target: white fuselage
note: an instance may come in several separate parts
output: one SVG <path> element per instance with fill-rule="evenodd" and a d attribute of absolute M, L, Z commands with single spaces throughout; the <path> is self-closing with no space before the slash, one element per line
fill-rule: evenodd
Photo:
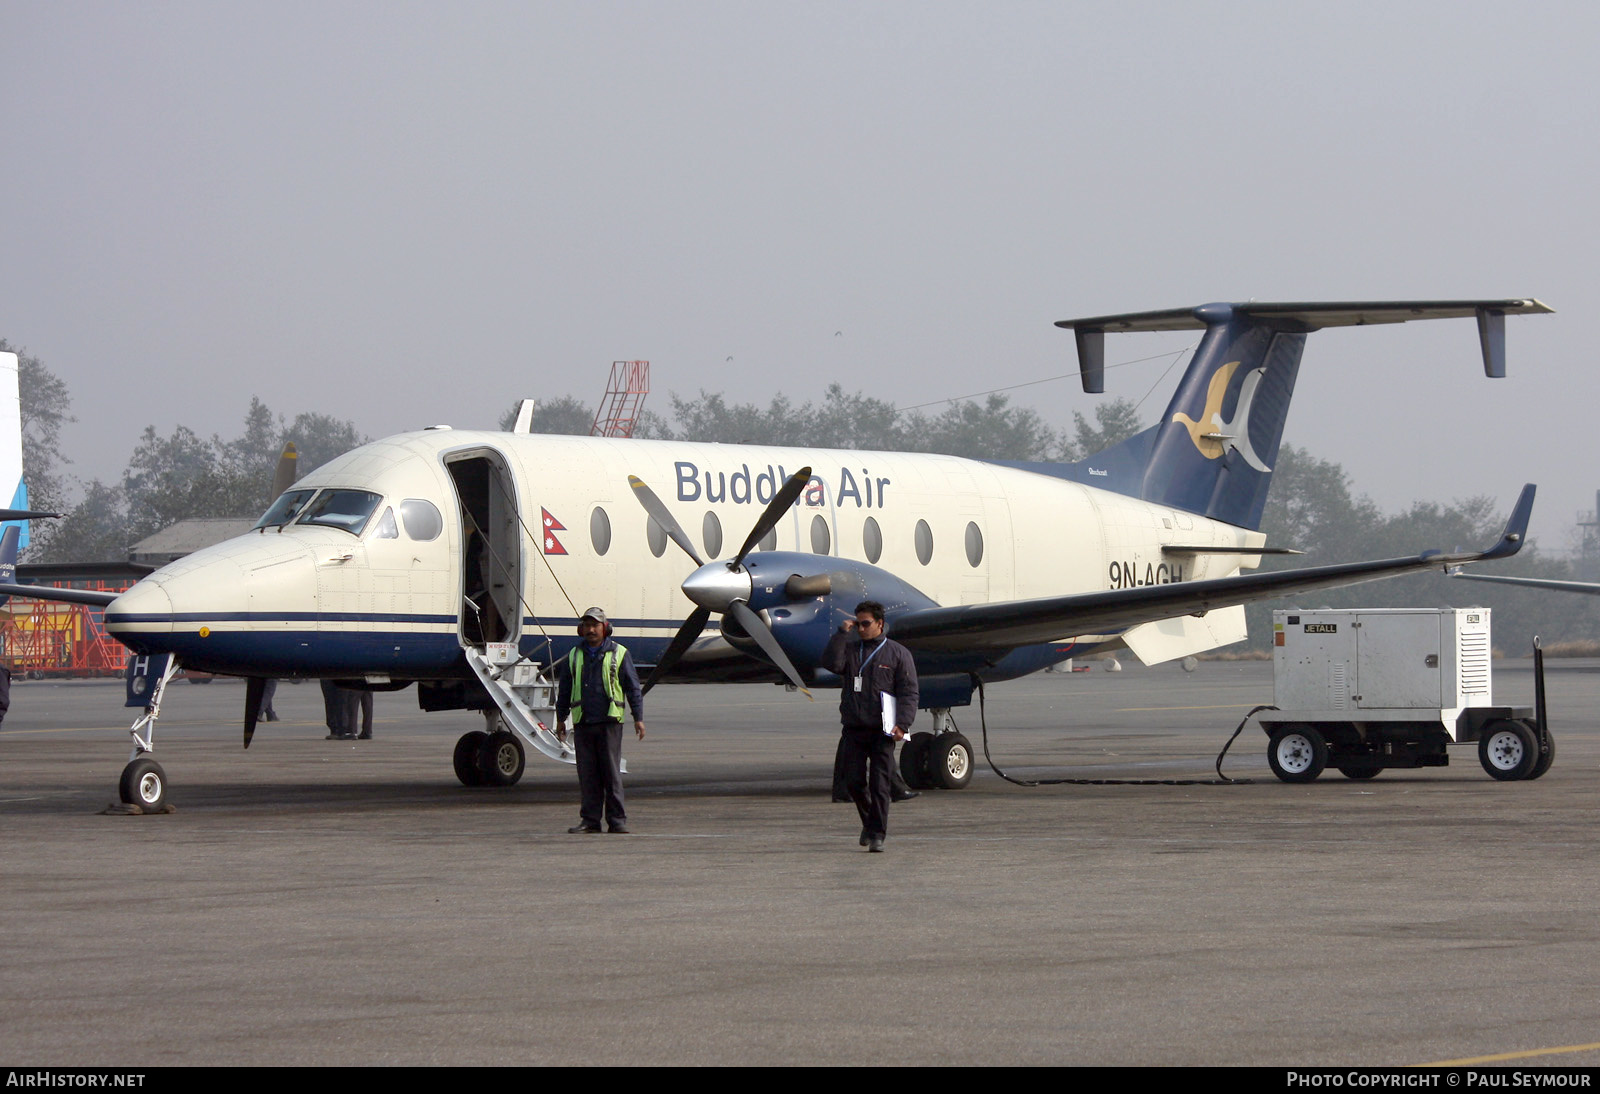
<path fill-rule="evenodd" d="M 475 567 L 492 583 L 509 574 L 515 587 L 499 589 L 508 640 L 539 641 L 543 632 L 570 641 L 575 615 L 592 604 L 605 607 L 622 637 L 648 661 L 694 607 L 678 587 L 695 565 L 661 535 L 632 495 L 627 477 L 638 476 L 664 501 L 707 560 L 735 555 L 761 511 L 788 476 L 810 465 L 813 479 L 764 547 L 855 560 L 890 572 L 941 605 L 985 603 L 1228 576 L 1253 556 L 1164 553 L 1173 546 L 1260 546 L 1261 534 L 1047 475 L 944 455 L 647 441 L 435 429 L 390 437 L 354 450 L 304 477 L 293 489 L 342 488 L 381 495 L 360 532 L 296 523 L 247 534 L 165 566 L 124 594 L 106 611 L 110 631 L 140 652 L 174 652 L 194 667 L 249 674 L 426 678 L 456 675 Z M 437 534 L 401 516 L 406 500 L 430 502 L 441 517 Z M 482 526 L 494 563 L 463 558 L 473 525 Z M 472 501 L 470 466 L 484 477 L 489 495 L 514 493 L 515 503 Z"/>

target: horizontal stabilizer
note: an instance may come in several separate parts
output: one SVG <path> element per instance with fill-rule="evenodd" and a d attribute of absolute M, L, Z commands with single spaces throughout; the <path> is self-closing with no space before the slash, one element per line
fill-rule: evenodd
<path fill-rule="evenodd" d="M 1056 325 L 1065 329 L 1122 332 L 1146 332 L 1202 330 L 1216 321 L 1215 311 L 1226 308 L 1236 315 L 1295 324 L 1303 331 L 1332 327 L 1404 322 L 1423 319 L 1470 318 L 1483 311 L 1505 314 L 1551 314 L 1554 310 L 1535 299 L 1513 299 L 1509 300 L 1271 303 L 1248 302 L 1142 312 L 1059 321 Z"/>
<path fill-rule="evenodd" d="M 1286 331 L 1301 333 L 1332 327 L 1386 324 L 1428 319 L 1477 318 L 1487 376 L 1504 377 L 1504 316 L 1553 313 L 1552 309 L 1534 298 L 1501 300 L 1363 302 L 1225 303 L 1057 321 L 1057 327 L 1074 330 L 1085 392 L 1103 392 L 1105 332 L 1159 332 L 1204 330 L 1237 320 L 1251 321 Z"/>

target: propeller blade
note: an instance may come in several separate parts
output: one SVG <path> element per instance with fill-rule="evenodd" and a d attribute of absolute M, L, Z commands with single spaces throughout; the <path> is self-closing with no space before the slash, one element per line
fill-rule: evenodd
<path fill-rule="evenodd" d="M 682 549 L 701 567 L 705 564 L 696 551 L 688 536 L 656 494 L 641 480 L 630 474 L 629 482 L 641 504 L 647 512 L 677 545 Z"/>
<path fill-rule="evenodd" d="M 798 498 L 811 478 L 812 468 L 804 466 L 792 476 L 777 493 L 763 512 L 738 553 L 730 564 L 736 568 L 743 559 L 776 525 L 783 515 Z"/>
<path fill-rule="evenodd" d="M 661 677 L 669 671 L 699 636 L 703 630 L 711 614 L 709 609 L 701 607 L 692 612 L 675 636 L 643 685 L 642 691 L 647 693 Z"/>
<path fill-rule="evenodd" d="M 266 678 L 247 677 L 243 737 L 243 745 L 247 750 L 251 743 L 257 723 L 260 706 L 265 690 Z"/>
<path fill-rule="evenodd" d="M 726 614 L 732 615 L 737 622 L 797 688 L 810 699 L 811 695 L 792 663 L 777 642 L 770 629 L 755 611 L 742 601 L 732 601 Z"/>
<path fill-rule="evenodd" d="M 272 497 L 276 499 L 291 488 L 296 480 L 298 468 L 297 463 L 298 457 L 296 448 L 293 442 L 287 442 L 284 447 L 274 473 L 272 488 Z"/>

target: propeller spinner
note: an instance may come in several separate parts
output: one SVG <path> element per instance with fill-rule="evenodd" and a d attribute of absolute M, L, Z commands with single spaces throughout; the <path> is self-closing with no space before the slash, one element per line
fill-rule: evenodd
<path fill-rule="evenodd" d="M 679 630 L 643 685 L 646 692 L 678 662 L 700 635 L 713 612 L 731 617 L 796 687 L 810 695 L 799 674 L 762 617 L 748 605 L 752 592 L 751 576 L 742 564 L 745 557 L 774 527 L 799 496 L 811 478 L 811 467 L 803 467 L 786 482 L 765 508 L 735 557 L 725 562 L 703 562 L 689 538 L 660 498 L 639 478 L 629 475 L 629 482 L 645 511 L 698 566 L 680 586 L 687 597 L 697 606 Z"/>

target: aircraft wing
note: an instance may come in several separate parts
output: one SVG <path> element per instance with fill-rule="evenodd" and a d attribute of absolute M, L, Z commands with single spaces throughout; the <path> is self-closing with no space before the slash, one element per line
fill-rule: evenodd
<path fill-rule="evenodd" d="M 1189 615 L 1200 615 L 1213 609 L 1428 570 L 1511 556 L 1521 548 L 1531 513 L 1535 486 L 1524 486 L 1499 542 L 1482 552 L 1426 551 L 1416 556 L 1308 568 L 1028 600 L 921 609 L 894 618 L 889 635 L 914 650 L 1002 650 L 1089 634 L 1113 634 L 1138 624 Z"/>
<path fill-rule="evenodd" d="M 155 567 L 147 564 L 127 562 L 76 562 L 72 563 L 24 563 L 16 566 L 16 575 L 19 581 L 25 584 L 38 581 L 102 580 L 124 580 L 136 581 L 154 572 Z"/>
<path fill-rule="evenodd" d="M 1490 582 L 1593 595 L 1600 595 L 1600 583 L 1519 577 L 1452 573 L 1453 578 Z"/>
<path fill-rule="evenodd" d="M 118 597 L 120 593 L 25 584 L 0 584 L 0 598 L 13 597 L 51 602 L 84 604 L 102 607 L 107 606 Z"/>

